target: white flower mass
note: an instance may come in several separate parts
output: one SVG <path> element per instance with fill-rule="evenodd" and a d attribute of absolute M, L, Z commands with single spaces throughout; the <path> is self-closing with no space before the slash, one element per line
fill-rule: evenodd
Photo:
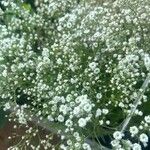
<path fill-rule="evenodd" d="M 8 148 L 11 150 L 33 149 L 38 150 L 42 149 L 49 150 L 61 149 L 68 150 L 93 150 L 92 145 L 88 140 L 95 141 L 100 150 L 104 148 L 100 138 L 109 135 L 112 142 L 109 143 L 114 150 L 121 150 L 126 149 L 141 150 L 142 146 L 146 147 L 148 143 L 148 139 L 150 131 L 150 66 L 150 0 L 104 0 L 30 0 L 0 0 L 0 94 L 1 106 L 4 111 L 11 109 L 12 105 L 14 111 L 8 115 L 9 120 L 26 127 L 25 135 L 21 137 L 21 142 Z M 38 118 L 38 122 L 44 123 L 45 118 L 48 122 L 48 127 L 56 128 L 56 132 L 48 134 L 44 139 L 40 139 L 38 144 L 33 145 L 31 141 L 36 136 L 38 136 L 38 126 L 30 127 L 29 123 L 34 117 Z M 52 144 L 53 138 L 56 133 L 60 138 L 60 140 L 57 145 Z M 129 133 L 130 138 L 126 140 L 126 133 Z"/>

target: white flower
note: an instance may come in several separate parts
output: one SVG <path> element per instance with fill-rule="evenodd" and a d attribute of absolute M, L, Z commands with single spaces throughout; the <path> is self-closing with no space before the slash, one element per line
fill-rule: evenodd
<path fill-rule="evenodd" d="M 147 54 L 145 54 L 144 61 L 145 66 L 147 69 L 148 71 L 150 68 L 150 56 Z"/>
<path fill-rule="evenodd" d="M 82 96 L 78 96 L 75 100 L 76 103 L 80 103 L 84 104 L 87 103 L 88 97 L 87 99 L 87 95 L 80 95 Z"/>
<path fill-rule="evenodd" d="M 61 58 L 58 58 L 57 60 L 57 64 L 61 65 L 62 63 L 62 62 Z"/>
<path fill-rule="evenodd" d="M 84 111 L 89 112 L 90 112 L 92 108 L 91 104 L 88 103 L 84 105 L 84 108 L 83 106 Z"/>
<path fill-rule="evenodd" d="M 110 121 L 108 119 L 106 122 L 107 125 L 110 125 Z"/>
<path fill-rule="evenodd" d="M 4 70 L 2 73 L 3 77 L 7 77 L 7 70 Z"/>
<path fill-rule="evenodd" d="M 4 106 L 4 111 L 5 111 L 11 108 L 10 104 L 7 102 Z"/>
<path fill-rule="evenodd" d="M 94 71 L 95 74 L 97 74 L 101 71 L 100 70 L 99 68 L 95 68 Z"/>
<path fill-rule="evenodd" d="M 101 99 L 102 98 L 102 94 L 101 93 L 97 93 L 96 96 L 97 99 Z"/>
<path fill-rule="evenodd" d="M 71 120 L 67 120 L 65 123 L 66 126 L 68 127 L 72 127 L 73 123 Z"/>
<path fill-rule="evenodd" d="M 132 145 L 132 149 L 135 150 L 142 150 L 141 146 L 137 143 L 136 143 Z"/>
<path fill-rule="evenodd" d="M 64 116 L 60 115 L 58 117 L 58 121 L 60 122 L 64 122 Z"/>
<path fill-rule="evenodd" d="M 67 146 L 66 146 L 63 144 L 61 144 L 60 147 L 60 149 L 65 150 L 67 150 Z"/>
<path fill-rule="evenodd" d="M 70 81 L 73 85 L 74 84 L 77 82 L 77 79 L 75 79 L 71 78 Z"/>
<path fill-rule="evenodd" d="M 146 116 L 145 115 L 144 120 L 147 122 L 145 123 L 150 123 L 150 115 Z"/>
<path fill-rule="evenodd" d="M 80 149 L 81 149 L 81 145 L 82 144 L 78 143 L 73 144 L 75 145 L 75 148 Z"/>
<path fill-rule="evenodd" d="M 136 135 L 139 131 L 137 127 L 135 126 L 131 127 L 130 126 L 130 130 L 129 128 L 131 135 L 132 136 Z"/>
<path fill-rule="evenodd" d="M 140 136 L 140 141 L 143 143 L 147 143 L 148 141 L 148 136 L 146 134 L 142 133 Z"/>
<path fill-rule="evenodd" d="M 9 2 L 2 1 L 2 3 L 5 7 L 9 5 Z"/>
<path fill-rule="evenodd" d="M 114 147 L 119 147 L 117 146 L 121 143 L 117 140 L 113 140 L 112 142 L 111 140 L 111 145 Z"/>
<path fill-rule="evenodd" d="M 109 109 L 102 109 L 102 113 L 106 115 L 106 113 L 107 115 L 109 111 L 107 110 Z"/>
<path fill-rule="evenodd" d="M 103 125 L 104 123 L 103 119 L 102 121 L 101 119 L 99 122 L 100 125 Z"/>
<path fill-rule="evenodd" d="M 78 115 L 80 112 L 80 107 L 75 107 L 73 111 L 73 113 L 74 115 Z"/>
<path fill-rule="evenodd" d="M 14 72 L 16 71 L 16 66 L 13 64 L 11 67 L 11 71 Z"/>
<path fill-rule="evenodd" d="M 98 117 L 100 116 L 102 112 L 101 109 L 97 109 L 96 114 L 95 116 Z"/>
<path fill-rule="evenodd" d="M 45 48 L 43 48 L 42 55 L 44 57 L 49 57 L 49 49 Z"/>
<path fill-rule="evenodd" d="M 113 137 L 117 140 L 121 140 L 123 135 L 120 131 L 116 131 L 115 133 L 114 131 Z"/>
<path fill-rule="evenodd" d="M 120 148 L 117 150 L 126 150 L 124 148 Z"/>
<path fill-rule="evenodd" d="M 59 111 L 63 113 L 65 116 L 67 114 L 68 110 L 68 109 L 67 105 L 60 105 Z"/>
<path fill-rule="evenodd" d="M 120 102 L 118 106 L 123 108 L 124 106 L 123 102 Z"/>
<path fill-rule="evenodd" d="M 43 108 L 47 108 L 48 106 L 45 102 L 43 105 Z"/>
<path fill-rule="evenodd" d="M 97 64 L 98 63 L 93 62 L 89 64 L 90 69 L 93 70 L 96 68 Z"/>
<path fill-rule="evenodd" d="M 19 123 L 24 124 L 28 123 L 27 122 L 26 117 L 25 119 L 25 114 L 23 109 L 18 109 L 16 113 L 16 115 L 18 118 Z"/>
<path fill-rule="evenodd" d="M 67 145 L 72 145 L 72 142 L 69 138 L 67 141 Z"/>
<path fill-rule="evenodd" d="M 80 133 L 76 132 L 72 135 L 75 137 L 79 137 L 79 134 Z"/>
<path fill-rule="evenodd" d="M 79 126 L 81 127 L 85 127 L 87 122 L 86 119 L 82 118 L 81 117 L 78 121 Z"/>
<path fill-rule="evenodd" d="M 84 150 L 91 150 L 91 148 L 89 144 L 85 143 L 82 145 L 82 146 Z"/>
<path fill-rule="evenodd" d="M 47 118 L 49 121 L 54 121 L 53 117 L 50 115 L 48 115 Z"/>

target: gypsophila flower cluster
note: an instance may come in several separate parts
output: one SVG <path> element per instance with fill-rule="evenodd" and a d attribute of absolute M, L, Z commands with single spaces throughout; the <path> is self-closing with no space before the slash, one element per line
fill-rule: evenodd
<path fill-rule="evenodd" d="M 143 146 L 147 146 L 150 129 L 150 111 L 149 107 L 150 91 L 149 85 L 145 86 L 146 77 L 150 74 L 150 0 L 112 0 L 108 1 L 96 0 L 34 0 L 32 4 L 24 0 L 2 0 L 0 4 L 0 97 L 2 106 L 5 111 L 12 109 L 14 110 L 10 115 L 10 121 L 18 122 L 21 125 L 26 126 L 26 132 L 19 143 L 9 148 L 11 150 L 18 150 L 29 147 L 34 150 L 39 150 L 44 147 L 45 150 L 53 150 L 57 149 L 68 150 L 92 150 L 92 145 L 86 141 L 94 138 L 101 150 L 101 145 L 98 137 L 102 137 L 107 134 L 114 140 L 111 141 L 112 149 L 117 150 L 131 149 L 136 150 L 141 150 Z M 37 145 L 32 144 L 32 139 L 38 135 L 38 131 L 37 126 L 31 128 L 28 124 L 28 121 L 32 121 L 36 117 L 39 123 L 46 119 L 50 128 L 55 128 L 60 141 L 57 145 L 52 144 L 53 133 L 46 135 L 45 139 L 40 139 Z M 121 128 L 126 125 L 126 130 L 130 135 L 130 139 L 126 139 L 125 133 Z M 126 117 L 132 117 L 126 124 Z"/>

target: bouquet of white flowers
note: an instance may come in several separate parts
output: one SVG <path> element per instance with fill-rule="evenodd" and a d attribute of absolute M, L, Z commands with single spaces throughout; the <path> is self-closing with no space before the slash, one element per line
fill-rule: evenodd
<path fill-rule="evenodd" d="M 24 135 L 21 142 L 9 148 L 11 150 L 21 150 L 29 147 L 33 149 L 38 150 L 44 146 L 44 149 L 83 150 L 94 150 L 87 139 L 93 139 L 98 145 L 97 149 L 106 149 L 98 138 L 109 134 L 111 141 L 112 149 L 117 150 L 124 150 L 128 149 L 139 150 L 148 143 L 148 135 L 150 131 L 150 92 L 149 88 L 150 76 L 150 0 L 114 0 L 110 1 L 86 0 L 35 0 L 30 2 L 21 0 L 2 0 L 0 3 L 0 50 L 0 93 L 1 105 L 5 111 L 12 108 L 15 113 L 9 115 L 12 120 L 28 127 L 28 121 L 35 117 L 39 118 L 38 122 L 42 122 L 43 119 L 47 119 L 50 127 L 57 129 L 57 133 L 61 139 L 57 146 L 51 144 L 52 134 L 48 135 L 45 139 L 40 141 L 38 145 L 30 145 L 30 140 L 39 133 L 36 128 L 27 128 L 26 135 Z M 126 138 L 126 133 L 129 133 L 130 138 Z"/>

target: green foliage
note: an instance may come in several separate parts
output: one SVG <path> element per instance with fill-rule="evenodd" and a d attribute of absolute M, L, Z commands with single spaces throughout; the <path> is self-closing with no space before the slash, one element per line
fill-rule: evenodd
<path fill-rule="evenodd" d="M 8 121 L 7 117 L 5 116 L 9 114 L 7 112 L 2 109 L 4 108 L 0 108 L 0 127 L 1 129 L 5 126 Z"/>

